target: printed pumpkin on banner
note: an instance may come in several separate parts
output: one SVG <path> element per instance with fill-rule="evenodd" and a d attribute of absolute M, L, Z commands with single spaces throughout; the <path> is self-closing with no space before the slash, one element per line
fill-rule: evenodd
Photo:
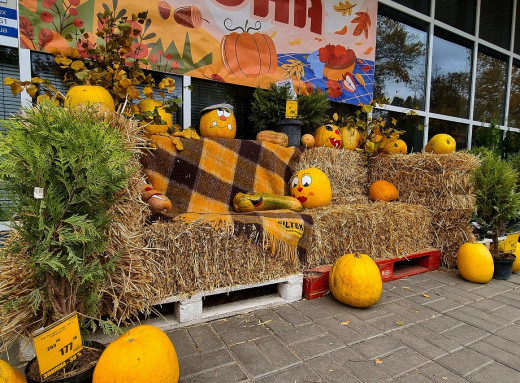
<path fill-rule="evenodd" d="M 96 44 L 96 30 L 104 27 L 102 15 L 105 9 L 132 20 L 132 15 L 147 11 L 146 22 L 142 24 L 129 21 L 134 33 L 131 51 L 127 55 L 130 64 L 134 58 L 147 58 L 150 69 L 171 74 L 185 75 L 246 86 L 268 88 L 271 83 L 290 78 L 298 91 L 304 93 L 318 88 L 335 101 L 356 104 L 369 104 L 372 99 L 374 72 L 377 0 L 335 1 L 304 1 L 222 0 L 162 0 L 152 4 L 145 4 L 139 0 L 20 0 L 20 42 L 22 47 L 37 51 L 65 50 L 74 46 L 85 56 L 87 47 Z M 75 35 L 88 36 L 86 46 L 76 46 Z"/>

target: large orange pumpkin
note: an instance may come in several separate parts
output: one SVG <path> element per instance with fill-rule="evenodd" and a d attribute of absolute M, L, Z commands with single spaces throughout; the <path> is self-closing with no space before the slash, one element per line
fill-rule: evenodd
<path fill-rule="evenodd" d="M 241 33 L 233 32 L 228 35 L 224 35 L 221 41 L 221 54 L 222 60 L 227 70 L 232 74 L 238 77 L 248 77 L 255 78 L 261 75 L 275 72 L 278 65 L 276 48 L 272 39 L 269 35 L 261 33 L 252 33 L 247 32 L 252 28 L 248 28 Z"/>
<path fill-rule="evenodd" d="M 125 382 L 142 383 L 146 382 L 169 383 L 179 382 L 179 366 L 176 351 L 168 336 L 162 330 L 150 325 L 140 325 L 129 330 L 106 347 L 97 363 L 93 375 L 92 383 L 118 383 Z"/>
<path fill-rule="evenodd" d="M 329 147 L 340 148 L 342 145 L 342 138 L 339 127 L 335 125 L 331 124 L 327 124 L 319 127 L 314 131 L 315 143 L 315 147 Z"/>
<path fill-rule="evenodd" d="M 457 256 L 457 265 L 460 275 L 466 280 L 477 283 L 487 283 L 492 279 L 494 271 L 494 265 L 492 256 L 490 252 L 484 244 L 467 242 L 465 243 L 459 248 Z"/>
<path fill-rule="evenodd" d="M 329 274 L 329 287 L 334 297 L 341 302 L 354 307 L 363 308 L 371 306 L 378 302 L 382 292 L 382 280 L 379 268 L 372 258 L 365 254 L 345 254 L 334 262 Z"/>
<path fill-rule="evenodd" d="M 66 94 L 64 103 L 65 107 L 73 107 L 80 104 L 100 104 L 110 111 L 115 111 L 115 107 L 113 99 L 109 92 L 104 87 L 93 85 L 78 85 L 70 88 Z"/>
<path fill-rule="evenodd" d="M 27 383 L 27 380 L 21 372 L 14 368 L 7 362 L 3 360 L 0 360 L 0 383 Z"/>
<path fill-rule="evenodd" d="M 389 202 L 397 200 L 399 197 L 399 193 L 397 187 L 393 184 L 387 181 L 383 180 L 378 180 L 371 185 L 369 189 L 369 194 L 373 201 L 377 201 L 376 200 Z"/>

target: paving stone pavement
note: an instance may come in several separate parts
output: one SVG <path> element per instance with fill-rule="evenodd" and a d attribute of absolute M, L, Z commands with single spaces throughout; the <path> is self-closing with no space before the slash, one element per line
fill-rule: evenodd
<path fill-rule="evenodd" d="M 413 383 L 434 382 L 509 383 L 520 382 L 520 274 L 516 274 L 508 281 L 493 280 L 485 285 L 471 283 L 461 279 L 457 272 L 443 269 L 395 281 L 384 283 L 382 297 L 375 306 L 365 309 L 357 309 L 339 303 L 330 295 L 318 299 L 301 301 L 167 332 L 174 344 L 178 355 L 181 373 L 180 382 L 204 382 L 215 383 L 254 382 L 263 383 L 316 382 L 368 383 L 385 382 Z"/>

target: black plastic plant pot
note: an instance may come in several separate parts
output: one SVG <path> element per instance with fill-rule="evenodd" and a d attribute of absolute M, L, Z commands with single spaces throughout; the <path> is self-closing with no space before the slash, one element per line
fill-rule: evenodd
<path fill-rule="evenodd" d="M 513 255 L 511 257 L 505 258 L 493 258 L 494 264 L 494 270 L 493 279 L 504 280 L 510 279 L 512 275 L 512 270 L 513 264 L 517 256 Z"/>
<path fill-rule="evenodd" d="M 38 376 L 37 380 L 30 378 L 28 375 L 32 365 L 36 363 L 36 358 L 34 358 L 25 366 L 25 372 L 26 378 L 28 383 L 39 383 L 43 382 L 48 383 L 91 383 L 93 374 L 96 364 L 94 364 L 86 370 L 76 375 L 72 375 L 62 378 L 57 378 L 53 379 L 52 376 L 43 381 Z M 84 347 L 90 347 L 95 348 L 99 350 L 104 350 L 106 346 L 98 342 L 92 341 L 84 341 L 83 344 Z"/>
<path fill-rule="evenodd" d="M 297 146 L 301 145 L 301 131 L 303 123 L 301 120 L 295 119 L 285 119 L 279 120 L 275 123 L 275 131 L 287 134 L 289 143 L 288 142 L 288 146 Z"/>

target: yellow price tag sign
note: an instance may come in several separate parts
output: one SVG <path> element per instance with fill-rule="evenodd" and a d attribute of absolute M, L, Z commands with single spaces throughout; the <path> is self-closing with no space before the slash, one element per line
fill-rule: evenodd
<path fill-rule="evenodd" d="M 516 232 L 518 233 L 513 233 L 506 236 L 506 239 L 504 244 L 504 248 L 503 252 L 506 253 L 512 253 L 515 251 L 516 247 L 520 234 L 520 233 Z"/>
<path fill-rule="evenodd" d="M 286 103 L 286 114 L 285 112 L 286 118 L 297 118 L 298 114 L 298 102 L 295 100 L 287 100 Z"/>
<path fill-rule="evenodd" d="M 60 320 L 42 329 L 38 330 L 33 333 L 33 342 L 42 380 L 47 378 L 81 356 L 83 348 L 82 343 L 77 313 L 73 313 Z"/>

